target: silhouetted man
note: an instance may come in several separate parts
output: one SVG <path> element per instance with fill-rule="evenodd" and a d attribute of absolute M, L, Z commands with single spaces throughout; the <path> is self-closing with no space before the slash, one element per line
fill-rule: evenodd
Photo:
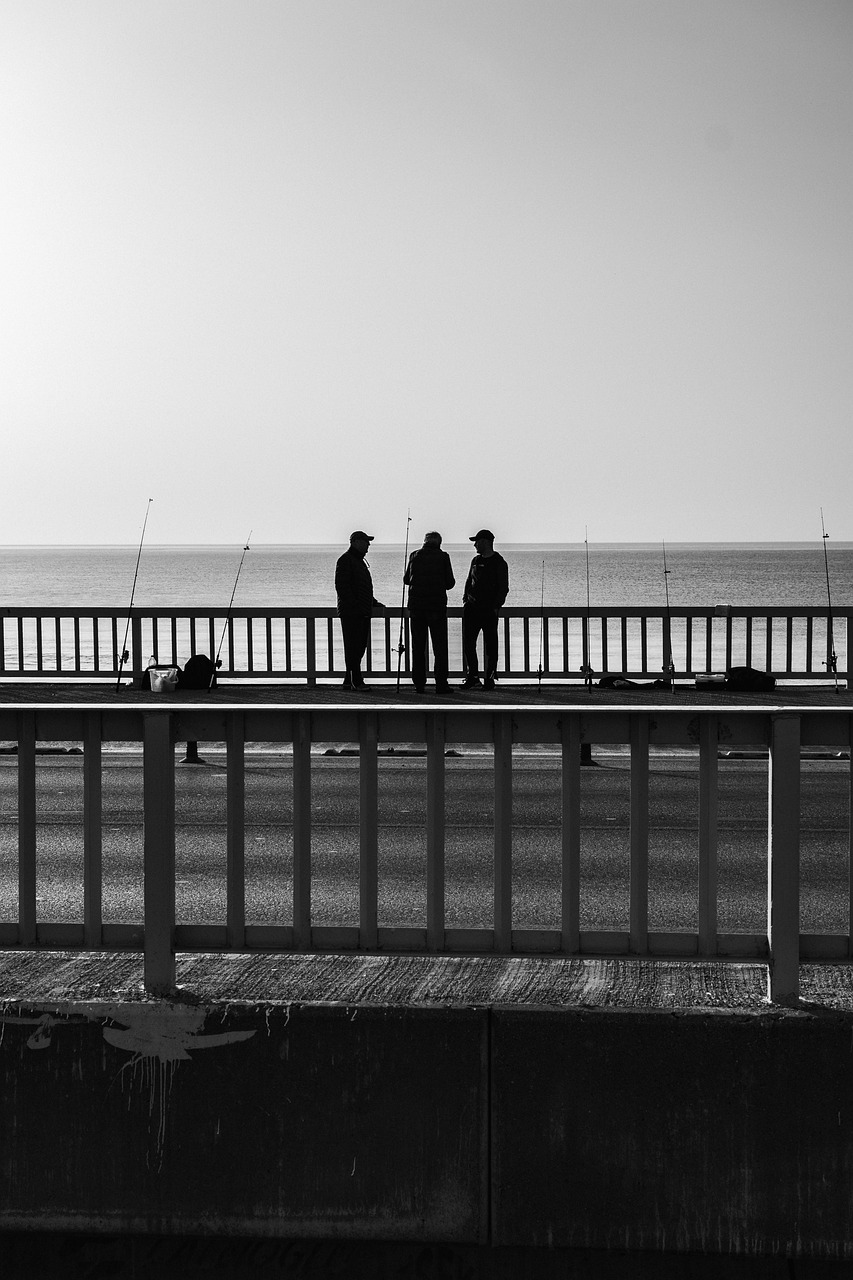
<path fill-rule="evenodd" d="M 502 556 L 494 550 L 494 535 L 489 529 L 481 529 L 469 539 L 475 544 L 477 554 L 472 559 L 463 594 L 463 650 L 467 676 L 461 687 L 466 690 L 480 686 L 477 644 L 480 632 L 483 636 L 484 662 L 484 678 L 482 687 L 487 690 L 494 690 L 498 655 L 498 616 L 507 596 L 509 588 L 508 565 Z"/>
<path fill-rule="evenodd" d="M 404 583 L 409 586 L 408 601 L 412 648 L 412 680 L 418 694 L 425 691 L 427 668 L 427 635 L 431 640 L 433 652 L 435 688 L 437 693 L 449 693 L 448 665 L 447 591 L 456 585 L 449 555 L 441 549 L 441 535 L 434 530 L 425 534 L 423 546 L 411 553 L 404 575 Z"/>
<path fill-rule="evenodd" d="M 341 621 L 346 669 L 343 688 L 348 690 L 367 689 L 361 670 L 361 662 L 368 645 L 372 610 L 385 608 L 373 595 L 372 577 L 365 558 L 373 536 L 358 530 L 351 533 L 349 549 L 340 556 L 336 564 L 335 585 L 337 596 L 337 610 Z"/>

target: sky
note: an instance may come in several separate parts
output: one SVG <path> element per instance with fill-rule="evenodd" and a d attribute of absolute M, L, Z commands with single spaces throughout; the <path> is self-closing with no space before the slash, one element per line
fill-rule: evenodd
<path fill-rule="evenodd" d="M 390 543 L 435 527 L 452 543 L 488 525 L 502 542 L 810 540 L 821 536 L 820 509 L 832 538 L 853 540 L 853 5 L 847 0 L 69 0 L 0 0 L 0 416 L 0 543 L 137 543 L 146 513 L 151 542 L 338 543 L 359 527 Z"/>

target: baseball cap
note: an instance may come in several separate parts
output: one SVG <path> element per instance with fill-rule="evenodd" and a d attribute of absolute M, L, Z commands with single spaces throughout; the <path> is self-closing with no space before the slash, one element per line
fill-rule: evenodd
<path fill-rule="evenodd" d="M 369 535 L 360 529 L 355 531 L 350 534 L 350 542 L 359 539 L 365 540 L 369 542 L 375 539 L 373 535 Z"/>
<path fill-rule="evenodd" d="M 483 539 L 494 542 L 495 536 L 489 529 L 482 529 L 468 539 L 473 542 Z"/>

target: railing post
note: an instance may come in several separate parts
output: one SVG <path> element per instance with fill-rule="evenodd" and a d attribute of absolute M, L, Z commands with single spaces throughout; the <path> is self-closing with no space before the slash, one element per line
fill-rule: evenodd
<path fill-rule="evenodd" d="M 173 718 L 169 712 L 143 713 L 144 863 L 144 981 L 147 992 L 164 994 L 172 992 L 175 986 L 174 928 L 175 924 L 175 800 Z"/>
<path fill-rule="evenodd" d="M 800 756 L 800 718 L 796 715 L 771 716 L 768 821 L 768 896 L 769 998 L 776 1003 L 794 1003 L 799 996 Z"/>
<path fill-rule="evenodd" d="M 445 716 L 437 714 L 427 716 L 427 803 L 426 826 L 427 861 L 427 947 L 431 952 L 444 950 L 445 934 Z"/>
<path fill-rule="evenodd" d="M 512 736 L 513 728 L 511 714 L 504 713 L 494 716 L 494 839 L 495 851 L 494 874 L 494 946 L 498 952 L 510 952 L 512 948 Z"/>
<path fill-rule="evenodd" d="M 102 724 L 100 712 L 87 712 L 85 720 L 84 760 L 84 934 L 85 946 L 90 949 L 99 949 L 102 943 Z"/>
<path fill-rule="evenodd" d="M 649 824 L 649 715 L 637 713 L 630 717 L 631 772 L 630 777 L 630 951 L 635 954 L 645 954 L 648 950 L 648 888 L 649 866 L 648 844 Z"/>
<path fill-rule="evenodd" d="M 226 750 L 227 769 L 226 788 L 226 921 L 228 947 L 233 950 L 242 950 L 245 944 L 245 727 L 243 713 L 235 712 L 228 718 Z"/>
<path fill-rule="evenodd" d="M 17 757 L 18 779 L 18 942 L 23 947 L 35 946 L 37 938 L 36 907 L 36 780 L 35 711 L 23 711 L 18 714 L 18 748 Z"/>
<path fill-rule="evenodd" d="M 566 954 L 579 952 L 580 876 L 580 774 L 582 745 L 580 741 L 580 714 L 569 713 L 563 716 L 561 726 L 562 744 L 561 798 L 562 802 L 562 824 L 561 947 Z"/>
<path fill-rule="evenodd" d="M 362 950 L 376 950 L 378 941 L 378 728 L 376 713 L 362 712 L 360 716 L 360 750 L 359 773 L 360 802 L 359 809 L 360 839 L 359 907 L 360 913 L 360 945 Z"/>
<path fill-rule="evenodd" d="M 700 727 L 699 805 L 699 857 L 698 912 L 699 953 L 704 956 L 717 954 L 717 851 L 718 785 L 718 723 L 716 715 L 701 716 Z"/>
<path fill-rule="evenodd" d="M 311 721 L 310 712 L 298 712 L 295 717 L 293 741 L 293 915 L 294 945 L 300 949 L 309 949 L 311 942 Z"/>

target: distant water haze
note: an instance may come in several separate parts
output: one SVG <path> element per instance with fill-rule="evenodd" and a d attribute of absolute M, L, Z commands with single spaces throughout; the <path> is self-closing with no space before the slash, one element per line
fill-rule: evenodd
<path fill-rule="evenodd" d="M 822 543 L 699 543 L 666 545 L 666 580 L 662 544 L 588 543 L 589 597 L 592 605 L 664 607 L 667 587 L 671 606 L 820 606 L 827 603 L 826 568 Z M 235 607 L 327 607 L 335 605 L 334 566 L 345 546 L 250 546 L 237 579 L 243 546 L 144 545 L 141 554 L 133 604 L 142 607 L 204 607 L 226 610 L 236 581 Z M 0 606 L 94 606 L 121 609 L 129 603 L 139 548 L 135 547 L 0 547 Z M 510 574 L 508 605 L 519 606 L 584 606 L 587 601 L 587 558 L 585 544 L 495 544 L 508 561 Z M 373 544 L 368 557 L 377 597 L 389 606 L 400 606 L 405 547 Z M 853 601 L 853 544 L 827 542 L 832 606 L 849 607 Z M 448 603 L 461 606 L 464 581 L 473 551 L 472 544 L 446 543 L 457 579 Z M 410 543 L 410 550 L 420 545 L 419 536 Z"/>

